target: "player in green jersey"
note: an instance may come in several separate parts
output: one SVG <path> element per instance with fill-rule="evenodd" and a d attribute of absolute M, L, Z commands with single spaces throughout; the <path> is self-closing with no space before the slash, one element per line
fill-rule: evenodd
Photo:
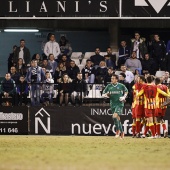
<path fill-rule="evenodd" d="M 122 114 L 123 109 L 125 100 L 127 96 L 128 92 L 127 88 L 122 84 L 120 83 L 118 83 L 118 76 L 116 75 L 112 75 L 111 79 L 111 83 L 106 86 L 103 92 L 103 97 L 109 97 L 110 99 L 110 104 L 111 110 L 113 114 L 112 118 L 113 116 L 114 123 L 116 127 L 116 136 L 114 137 L 118 138 L 120 136 L 122 138 L 124 138 L 124 134 L 122 126 L 120 119 L 120 115 Z"/>

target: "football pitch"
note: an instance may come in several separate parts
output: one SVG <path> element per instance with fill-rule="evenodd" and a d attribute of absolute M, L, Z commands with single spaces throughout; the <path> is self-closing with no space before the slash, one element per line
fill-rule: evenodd
<path fill-rule="evenodd" d="M 126 136 L 124 140 L 118 139 L 114 139 L 114 137 L 108 136 L 41 136 L 0 136 L 0 170 L 120 170 L 170 170 L 170 138 L 152 139 L 134 139 Z"/>

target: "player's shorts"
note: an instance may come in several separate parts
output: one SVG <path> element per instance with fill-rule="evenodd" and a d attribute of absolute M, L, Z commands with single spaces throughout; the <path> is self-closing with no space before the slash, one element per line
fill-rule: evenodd
<path fill-rule="evenodd" d="M 132 108 L 132 119 L 135 119 L 136 117 L 135 112 L 135 108 L 136 107 Z"/>
<path fill-rule="evenodd" d="M 136 105 L 135 108 L 135 117 L 137 118 L 141 118 L 145 117 L 145 114 L 144 105 Z"/>
<path fill-rule="evenodd" d="M 164 117 L 166 112 L 166 109 L 157 108 L 156 117 Z"/>
<path fill-rule="evenodd" d="M 151 117 L 155 117 L 153 116 L 157 115 L 157 109 L 149 109 L 145 108 L 145 116 L 146 118 Z"/>
<path fill-rule="evenodd" d="M 121 115 L 123 111 L 123 106 L 114 106 L 116 107 L 111 107 L 112 114 L 113 113 L 118 113 L 116 114 Z"/>

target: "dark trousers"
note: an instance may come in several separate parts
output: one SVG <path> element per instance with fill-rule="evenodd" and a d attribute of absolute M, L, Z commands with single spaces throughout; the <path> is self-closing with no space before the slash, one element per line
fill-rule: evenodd
<path fill-rule="evenodd" d="M 13 106 L 17 104 L 17 102 L 16 93 L 12 93 L 14 94 L 11 94 L 8 96 L 12 97 L 12 104 Z M 3 101 L 2 98 L 4 95 L 3 93 L 0 93 L 0 104 L 1 106 Z"/>
<path fill-rule="evenodd" d="M 19 104 L 21 105 L 23 102 L 26 106 L 27 102 L 27 98 L 28 94 L 23 93 L 19 94 L 21 95 L 17 94 Z"/>

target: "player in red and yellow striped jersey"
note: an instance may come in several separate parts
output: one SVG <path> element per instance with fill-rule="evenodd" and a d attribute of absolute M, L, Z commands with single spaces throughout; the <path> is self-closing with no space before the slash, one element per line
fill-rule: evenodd
<path fill-rule="evenodd" d="M 163 118 L 165 115 L 165 111 L 166 113 L 167 106 L 163 106 L 162 108 L 162 104 L 166 101 L 166 97 L 161 94 L 159 94 L 158 97 L 159 97 L 159 101 L 157 109 L 157 113 L 156 118 L 157 118 L 156 127 L 156 131 L 158 139 L 160 136 L 161 138 L 160 131 L 160 125 L 161 123 L 164 130 L 164 137 L 167 137 L 168 136 L 168 132 Z M 156 78 L 155 80 L 155 84 L 156 84 L 158 88 L 165 92 L 169 94 L 170 93 L 168 87 L 165 85 L 161 84 L 161 80 L 160 78 Z"/>
<path fill-rule="evenodd" d="M 155 115 L 157 110 L 157 106 L 159 102 L 158 95 L 161 94 L 165 96 L 169 97 L 170 95 L 166 93 L 159 89 L 156 85 L 152 84 L 153 80 L 154 80 L 153 76 L 148 76 L 146 80 L 147 80 L 147 84 L 146 85 L 142 87 L 141 91 L 137 94 L 137 98 L 138 97 L 144 94 L 144 104 L 145 112 L 145 116 L 147 119 L 147 123 L 149 123 L 149 127 L 152 133 L 152 136 L 149 138 L 155 138 L 155 128 L 153 123 L 153 119 Z"/>
<path fill-rule="evenodd" d="M 135 107 L 134 109 L 136 121 L 136 137 L 140 137 L 141 125 L 141 120 L 144 120 L 145 115 L 144 112 L 144 95 L 140 95 L 142 96 L 137 97 L 135 101 Z M 135 93 L 137 94 L 142 88 L 143 87 L 145 86 L 145 77 L 141 75 L 141 76 L 138 77 L 138 81 L 134 86 L 133 88 Z"/>

